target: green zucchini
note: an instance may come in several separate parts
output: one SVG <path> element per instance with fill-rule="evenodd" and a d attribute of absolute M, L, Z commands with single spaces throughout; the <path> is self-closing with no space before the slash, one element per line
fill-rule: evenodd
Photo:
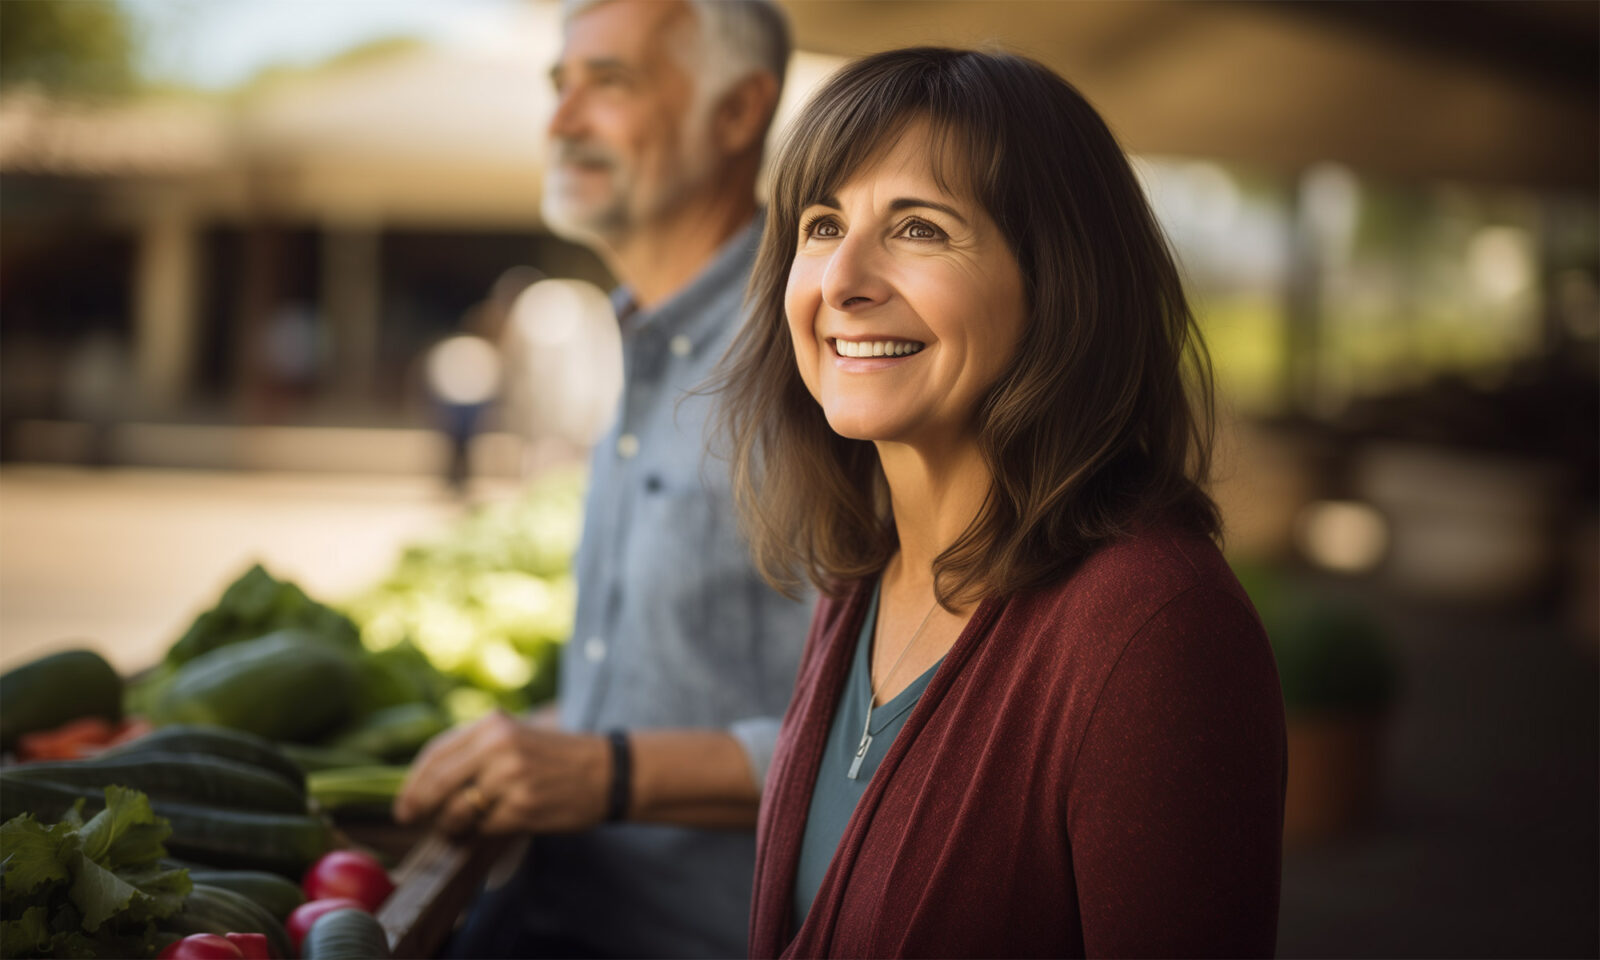
<path fill-rule="evenodd" d="M 245 870 L 219 870 L 201 867 L 190 867 L 189 875 L 194 884 L 226 889 L 247 897 L 282 922 L 294 909 L 306 901 L 299 885 L 280 875 L 263 871 Z"/>
<path fill-rule="evenodd" d="M 174 857 L 216 867 L 266 870 L 297 880 L 309 865 L 334 847 L 334 837 L 327 823 L 317 816 L 245 812 L 152 799 L 152 812 L 169 820 L 173 832 L 164 845 Z M 15 779 L 9 770 L 0 771 L 0 821 L 26 812 L 45 822 L 56 822 L 80 799 L 84 802 L 83 815 L 88 818 L 105 806 L 102 792 L 47 782 Z"/>
<path fill-rule="evenodd" d="M 303 791 L 305 783 L 304 771 L 271 741 L 247 732 L 214 726 L 172 725 L 155 730 L 137 739 L 110 749 L 100 754 L 100 760 L 159 752 L 209 755 L 235 761 L 275 773 Z"/>
<path fill-rule="evenodd" d="M 335 748 L 351 750 L 388 760 L 409 760 L 425 744 L 448 727 L 447 720 L 437 707 L 427 703 L 415 702 L 390 707 L 376 711 L 332 740 L 329 745 Z"/>
<path fill-rule="evenodd" d="M 277 748 L 303 771 L 302 777 L 320 771 L 381 765 L 379 758 L 352 750 L 331 747 L 284 743 Z"/>
<path fill-rule="evenodd" d="M 330 912 L 318 918 L 311 927 L 301 945 L 301 956 L 306 960 L 388 960 L 392 955 L 385 930 L 375 917 L 354 908 Z"/>
<path fill-rule="evenodd" d="M 180 668 L 158 702 L 153 719 L 160 725 L 172 723 L 208 724 L 242 730 L 273 740 L 313 742 L 343 725 L 347 721 L 358 680 L 350 655 L 295 630 L 286 630 L 260 638 L 223 647 L 191 659 Z"/>
<path fill-rule="evenodd" d="M 122 709 L 122 681 L 114 669 L 98 653 L 85 649 L 73 649 L 50 655 L 20 666 L 0 676 L 0 702 L 5 706 L 0 715 L 0 748 L 11 749 L 20 735 L 41 730 L 49 730 L 80 717 L 101 716 L 112 722 L 120 721 Z"/>
<path fill-rule="evenodd" d="M 293 945 L 282 923 L 249 897 L 229 889 L 196 882 L 185 903 L 183 910 L 161 924 L 166 928 L 182 934 L 209 933 L 224 935 L 228 933 L 260 933 L 266 935 L 272 955 L 285 958 L 294 956 Z"/>
<path fill-rule="evenodd" d="M 96 790 L 115 784 L 139 790 L 154 800 L 165 800 L 242 810 L 298 814 L 306 812 L 306 794 L 275 774 L 231 760 L 205 755 L 148 752 L 136 755 L 78 761 L 43 762 L 15 766 L 5 771 L 6 781 L 40 781 Z"/>

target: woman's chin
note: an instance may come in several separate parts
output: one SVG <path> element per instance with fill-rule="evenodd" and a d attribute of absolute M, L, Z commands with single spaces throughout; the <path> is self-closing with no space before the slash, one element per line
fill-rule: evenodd
<path fill-rule="evenodd" d="M 883 417 L 870 411 L 852 410 L 829 411 L 825 409 L 826 418 L 831 429 L 840 436 L 850 439 L 869 441 L 891 440 L 896 432 L 891 424 Z"/>

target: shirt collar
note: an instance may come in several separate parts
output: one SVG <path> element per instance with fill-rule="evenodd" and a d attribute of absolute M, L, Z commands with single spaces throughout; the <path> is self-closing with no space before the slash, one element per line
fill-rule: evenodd
<path fill-rule="evenodd" d="M 761 207 L 749 223 L 726 240 L 709 262 L 687 285 L 653 310 L 639 309 L 629 288 L 621 285 L 611 292 L 611 301 L 617 315 L 622 321 L 625 336 L 650 328 L 695 335 L 699 326 L 718 323 L 718 311 L 707 311 L 706 305 L 732 288 L 742 297 L 753 266 L 766 219 L 766 209 Z"/>

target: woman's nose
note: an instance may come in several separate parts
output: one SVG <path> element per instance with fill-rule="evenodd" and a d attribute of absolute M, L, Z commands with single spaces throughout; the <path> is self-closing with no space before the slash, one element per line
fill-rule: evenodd
<path fill-rule="evenodd" d="M 838 245 L 830 258 L 822 279 L 822 298 L 830 308 L 842 311 L 854 311 L 881 304 L 889 298 L 890 288 L 884 277 L 877 247 L 866 238 L 848 234 Z"/>

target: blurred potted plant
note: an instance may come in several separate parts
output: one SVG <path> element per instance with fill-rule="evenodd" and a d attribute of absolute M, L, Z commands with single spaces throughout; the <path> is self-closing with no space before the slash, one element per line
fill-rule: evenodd
<path fill-rule="evenodd" d="M 1398 668 L 1385 631 L 1373 616 L 1354 603 L 1316 597 L 1296 589 L 1268 570 L 1239 570 L 1240 578 L 1256 605 L 1272 645 L 1282 685 L 1287 719 L 1289 761 L 1285 808 L 1285 839 L 1290 842 L 1324 838 L 1359 822 L 1372 811 L 1377 796 L 1384 729 L 1398 690 Z"/>

